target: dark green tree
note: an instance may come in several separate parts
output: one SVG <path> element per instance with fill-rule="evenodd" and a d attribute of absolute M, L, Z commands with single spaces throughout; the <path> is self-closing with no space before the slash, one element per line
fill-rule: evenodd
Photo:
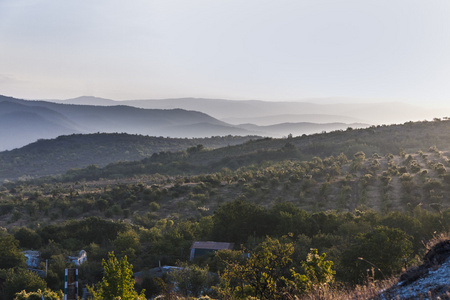
<path fill-rule="evenodd" d="M 237 199 L 218 208 L 213 216 L 213 224 L 212 235 L 214 239 L 219 240 L 233 242 L 239 244 L 245 242 L 250 235 L 263 236 L 266 234 L 269 227 L 267 211 L 262 207 L 241 199 Z"/>
<path fill-rule="evenodd" d="M 42 246 L 42 241 L 39 235 L 34 231 L 26 227 L 21 227 L 18 231 L 14 233 L 14 237 L 19 241 L 20 245 L 20 247 L 30 249 L 38 249 Z"/>
<path fill-rule="evenodd" d="M 27 292 L 35 292 L 39 290 L 44 290 L 47 286 L 46 282 L 35 273 L 24 269 L 10 269 L 0 273 L 0 274 L 7 279 L 3 285 L 3 299 L 7 300 L 11 300 L 15 298 L 15 294 L 20 292 L 24 290 Z"/>
<path fill-rule="evenodd" d="M 21 252 L 19 248 L 19 241 L 17 240 L 11 235 L 4 231 L 0 231 L 0 269 L 5 269 L 17 267 L 21 267 L 25 266 L 25 256 Z"/>
<path fill-rule="evenodd" d="M 209 271 L 207 267 L 205 268 L 195 265 L 189 265 L 185 263 L 180 264 L 180 269 L 170 273 L 169 278 L 172 282 L 176 282 L 177 289 L 183 296 L 190 297 L 199 297 L 202 292 L 207 292 L 211 290 L 211 286 L 217 281 L 215 276 L 211 273 Z"/>
<path fill-rule="evenodd" d="M 411 240 L 412 238 L 403 231 L 399 229 L 380 226 L 375 228 L 372 232 L 357 235 L 354 241 L 342 255 L 343 277 L 350 281 L 355 283 L 362 282 L 367 278 L 367 269 L 374 268 L 375 277 L 382 278 L 400 272 L 406 260 L 410 259 L 413 249 Z"/>

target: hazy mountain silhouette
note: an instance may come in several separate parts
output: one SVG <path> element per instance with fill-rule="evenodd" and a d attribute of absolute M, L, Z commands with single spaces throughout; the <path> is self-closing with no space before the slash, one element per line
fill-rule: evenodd
<path fill-rule="evenodd" d="M 230 125 L 197 111 L 188 111 L 180 109 L 163 110 L 157 109 L 144 109 L 127 106 L 97 106 L 61 104 L 44 101 L 30 101 L 0 96 L 0 151 L 22 146 L 43 138 L 54 138 L 60 135 L 73 133 L 120 132 L 157 136 L 166 135 L 175 135 L 179 137 L 199 137 L 203 136 L 237 134 L 247 135 L 251 132 Z"/>
<path fill-rule="evenodd" d="M 260 126 L 267 126 L 276 124 L 287 123 L 317 123 L 321 124 L 338 123 L 364 123 L 364 120 L 356 118 L 336 115 L 322 114 L 287 114 L 283 115 L 278 115 L 258 117 L 246 118 L 239 118 L 233 117 L 222 119 L 224 121 L 228 123 L 237 125 L 238 124 L 248 123 Z"/>
<path fill-rule="evenodd" d="M 259 131 L 262 133 L 269 133 L 270 136 L 282 137 L 288 135 L 287 132 L 295 136 L 299 136 L 305 134 L 310 134 L 333 131 L 336 130 L 345 130 L 350 127 L 353 128 L 365 128 L 369 126 L 369 124 L 359 123 L 353 123 L 349 124 L 343 123 L 333 123 L 321 124 L 305 122 L 298 123 L 285 123 L 273 125 L 265 126 L 259 126 L 252 124 L 245 124 L 237 125 L 241 128 L 257 133 Z"/>
<path fill-rule="evenodd" d="M 241 120 L 248 118 L 258 118 L 272 116 L 278 116 L 277 122 L 271 124 L 287 122 L 304 122 L 323 123 L 323 118 L 314 119 L 312 115 L 331 115 L 327 123 L 337 122 L 360 122 L 372 124 L 393 124 L 411 121 L 429 119 L 450 115 L 450 109 L 429 109 L 405 103 L 397 102 L 373 103 L 335 103 L 337 101 L 351 101 L 351 99 L 328 99 L 329 102 L 334 102 L 335 104 L 311 103 L 319 99 L 305 99 L 301 102 L 274 102 L 255 100 L 245 100 L 241 101 L 218 99 L 187 98 L 154 100 L 137 100 L 117 101 L 87 96 L 56 101 L 60 103 L 89 104 L 94 105 L 104 105 L 121 104 L 150 109 L 170 109 L 177 108 L 200 111 L 218 119 L 236 124 L 233 120 L 239 119 L 239 123 L 254 123 L 250 121 Z M 283 116 L 292 115 L 310 115 L 307 120 L 298 119 L 281 121 Z M 266 123 L 258 123 L 258 125 L 270 125 Z M 354 119 L 349 121 L 344 118 Z"/>
<path fill-rule="evenodd" d="M 17 148 L 39 139 L 44 139 L 53 138 L 61 135 L 80 132 L 73 128 L 68 128 L 57 122 L 53 122 L 43 117 L 37 113 L 22 111 L 15 111 L 17 112 L 5 113 L 0 113 L 0 150 L 3 150 Z"/>
<path fill-rule="evenodd" d="M 368 126 L 374 123 L 364 122 L 369 116 L 383 113 L 386 118 L 398 117 L 400 111 L 409 120 L 420 112 L 413 106 L 394 104 L 355 104 L 329 105 L 308 103 L 286 102 L 240 101 L 186 98 L 182 99 L 121 101 L 92 97 L 81 97 L 64 101 L 51 102 L 47 101 L 32 101 L 0 96 L 0 141 L 0 151 L 23 146 L 43 138 L 47 139 L 74 133 L 123 133 L 184 138 L 232 135 L 254 135 L 276 137 L 317 133 L 324 131 L 343 130 L 349 127 L 359 128 Z M 240 121 L 241 125 L 232 125 L 211 116 L 207 112 L 229 120 Z M 111 104 L 139 105 L 139 107 Z"/>

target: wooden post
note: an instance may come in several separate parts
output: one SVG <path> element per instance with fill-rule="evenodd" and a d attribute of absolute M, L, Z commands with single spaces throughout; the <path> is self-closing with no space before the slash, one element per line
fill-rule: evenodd
<path fill-rule="evenodd" d="M 77 300 L 78 298 L 78 269 L 65 269 L 65 279 L 64 296 L 64 300 Z"/>

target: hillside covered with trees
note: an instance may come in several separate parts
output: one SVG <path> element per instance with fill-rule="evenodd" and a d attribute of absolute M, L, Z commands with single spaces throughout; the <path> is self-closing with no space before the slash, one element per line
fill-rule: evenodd
<path fill-rule="evenodd" d="M 168 295 L 172 291 L 171 282 L 179 282 L 179 295 L 199 297 L 203 292 L 216 298 L 243 298 L 249 296 L 265 299 L 285 299 L 287 295 L 305 297 L 318 288 L 353 289 L 362 284 L 374 283 L 400 273 L 405 269 L 419 264 L 427 249 L 426 242 L 435 236 L 450 231 L 450 173 L 450 121 L 437 119 L 431 122 L 412 122 L 400 125 L 372 127 L 281 139 L 257 139 L 216 149 L 201 144 L 191 145 L 180 151 L 163 150 L 138 161 L 118 162 L 101 167 L 93 164 L 85 168 L 69 170 L 61 176 L 49 176 L 28 181 L 4 182 L 0 192 L 0 226 L 5 228 L 0 237 L 5 248 L 0 265 L 0 277 L 19 278 L 30 276 L 22 274 L 23 260 L 17 253 L 22 249 L 39 249 L 42 258 L 49 259 L 49 271 L 43 285 L 55 291 L 62 288 L 63 281 L 62 270 L 69 265 L 63 258 L 82 249 L 87 251 L 90 260 L 80 267 L 80 281 L 83 286 L 102 282 L 102 259 L 107 259 L 112 251 L 120 260 L 125 257 L 144 278 L 135 288 L 139 292 L 144 288 L 146 297 L 162 294 Z M 223 250 L 189 262 L 190 247 L 194 241 L 234 242 L 234 250 Z M 178 266 L 178 271 L 160 277 L 151 272 L 158 265 Z M 14 286 L 11 278 L 6 287 Z"/>
<path fill-rule="evenodd" d="M 252 139 L 261 138 L 254 136 L 231 136 L 203 138 L 175 138 L 155 137 L 122 133 L 98 133 L 94 134 L 76 134 L 60 136 L 55 139 L 43 139 L 18 149 L 0 152 L 0 182 L 6 179 L 13 180 L 61 174 L 70 169 L 81 168 L 94 164 L 101 167 L 114 162 L 133 161 L 140 160 L 150 156 L 155 153 L 170 151 L 180 151 L 201 144 L 210 149 L 224 147 L 243 143 Z"/>

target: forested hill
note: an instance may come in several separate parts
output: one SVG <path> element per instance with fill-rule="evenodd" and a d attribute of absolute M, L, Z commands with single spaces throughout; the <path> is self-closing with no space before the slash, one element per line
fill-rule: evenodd
<path fill-rule="evenodd" d="M 61 174 L 72 168 L 81 168 L 93 164 L 102 167 L 110 163 L 121 161 L 133 161 L 140 160 L 153 154 L 165 151 L 180 151 L 200 144 L 211 149 L 240 144 L 250 140 L 261 138 L 254 136 L 233 136 L 202 138 L 169 138 L 113 133 L 84 134 L 76 134 L 63 136 L 50 140 L 40 140 L 19 149 L 0 152 L 0 180 L 35 177 Z"/>
<path fill-rule="evenodd" d="M 57 272 L 49 270 L 47 280 L 53 280 L 52 290 L 60 289 L 64 264 L 55 264 L 71 252 L 86 249 L 90 258 L 84 270 L 85 282 L 91 284 L 102 279 L 95 277 L 101 267 L 101 260 L 111 251 L 128 257 L 137 271 L 150 269 L 160 264 L 173 265 L 178 261 L 187 261 L 193 241 L 233 242 L 239 249 L 231 255 L 200 258 L 189 267 L 212 266 L 217 273 L 226 274 L 221 267 L 249 252 L 256 258 L 261 248 L 272 256 L 272 245 L 278 249 L 290 245 L 290 250 L 280 257 L 292 262 L 307 261 L 310 256 L 306 251 L 312 248 L 335 264 L 336 289 L 369 281 L 371 285 L 378 280 L 400 273 L 405 264 L 411 266 L 424 251 L 424 241 L 450 230 L 450 120 L 431 121 L 342 131 L 281 139 L 254 139 L 235 145 L 223 138 L 230 145 L 215 149 L 207 146 L 208 140 L 177 140 L 187 146 L 183 151 L 163 150 L 139 161 L 119 162 L 102 167 L 91 165 L 82 169 L 73 169 L 58 177 L 46 177 L 25 182 L 5 182 L 0 188 L 0 226 L 6 228 L 1 237 L 9 233 L 9 243 L 38 250 L 50 260 L 49 268 L 62 267 Z M 69 140 L 85 140 L 86 136 L 76 135 L 45 142 L 55 147 L 53 154 L 42 166 L 57 166 L 60 159 L 76 161 L 74 157 L 108 156 L 122 136 L 129 146 L 120 150 L 133 152 L 138 143 L 127 135 L 97 135 L 87 136 L 94 141 L 84 143 L 86 151 L 77 153 L 75 149 L 84 147 Z M 34 160 L 39 161 L 38 143 L 23 151 L 35 148 Z M 280 275 L 301 267 L 303 263 L 297 266 L 286 266 Z M 110 142 L 96 148 L 95 141 L 112 138 Z M 10 268 L 20 264 L 4 259 Z M 379 267 L 368 274 L 367 269 L 372 265 Z M 220 138 L 212 138 L 211 142 L 220 142 Z M 255 271 L 266 268 L 264 264 Z"/>
<path fill-rule="evenodd" d="M 11 151 L 0 152 L 0 179 L 15 179 L 20 177 L 62 174 L 69 169 L 95 165 L 102 167 L 110 163 L 122 161 L 138 161 L 134 163 L 128 163 L 125 171 L 126 176 L 144 172 L 140 160 L 164 151 L 165 155 L 145 160 L 145 164 L 154 161 L 160 165 L 157 170 L 148 170 L 149 172 L 192 173 L 217 171 L 221 168 L 236 169 L 240 167 L 268 160 L 299 159 L 309 159 L 315 156 L 324 158 L 332 155 L 336 156 L 343 153 L 349 157 L 362 150 L 366 155 L 374 154 L 385 155 L 389 153 L 398 154 L 403 150 L 409 153 L 425 151 L 434 146 L 443 151 L 450 151 L 450 120 L 435 119 L 434 121 L 410 122 L 401 125 L 375 126 L 364 129 L 349 129 L 326 133 L 276 139 L 268 138 L 261 139 L 255 136 L 243 137 L 217 137 L 202 139 L 179 139 L 161 138 L 122 134 L 102 134 L 62 136 L 54 140 L 42 140 L 22 148 Z M 125 170 L 123 164 L 109 166 L 101 175 L 120 174 Z M 204 150 L 216 149 L 211 151 L 199 151 L 186 155 L 185 149 L 203 144 Z"/>
<path fill-rule="evenodd" d="M 131 176 L 144 173 L 187 174 L 196 174 L 220 171 L 223 167 L 235 170 L 241 167 L 257 164 L 266 161 L 280 161 L 288 159 L 307 160 L 316 157 L 325 158 L 331 156 L 337 156 L 341 153 L 351 158 L 356 152 L 363 152 L 367 155 L 377 154 L 384 156 L 388 154 L 397 155 L 402 152 L 413 153 L 420 151 L 426 152 L 432 147 L 436 147 L 442 151 L 450 151 L 450 120 L 436 119 L 430 122 L 409 122 L 401 125 L 375 126 L 365 129 L 355 129 L 349 128 L 345 131 L 339 131 L 295 137 L 290 136 L 284 139 L 277 139 L 267 138 L 250 141 L 243 144 L 207 151 L 175 152 L 165 152 L 142 161 L 130 162 L 125 165 L 120 163 L 111 165 L 103 170 L 97 170 L 96 176 L 107 177 L 112 174 L 116 175 Z M 94 174 L 87 174 L 82 175 L 93 179 Z"/>

